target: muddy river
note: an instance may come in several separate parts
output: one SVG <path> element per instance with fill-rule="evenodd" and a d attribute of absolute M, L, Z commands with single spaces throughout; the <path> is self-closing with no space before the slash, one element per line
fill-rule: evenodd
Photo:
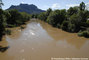
<path fill-rule="evenodd" d="M 10 37 L 12 36 L 6 36 L 6 39 L 0 42 L 0 45 L 4 45 L 2 46 L 6 45 L 10 47 L 4 52 L 0 52 L 0 60 L 51 60 L 51 58 L 67 58 L 65 57 L 72 58 L 89 58 L 89 40 L 88 38 L 78 37 L 76 33 L 71 33 L 65 32 L 60 29 L 55 28 L 44 22 L 35 20 L 33 20 L 29 22 L 24 30 L 21 31 L 20 29 L 19 32 L 14 34 L 14 36 Z"/>

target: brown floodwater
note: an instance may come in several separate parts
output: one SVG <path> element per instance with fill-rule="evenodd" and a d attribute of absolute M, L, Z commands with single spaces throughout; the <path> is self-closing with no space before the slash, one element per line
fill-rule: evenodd
<path fill-rule="evenodd" d="M 0 42 L 0 45 L 5 46 L 9 46 L 9 48 L 4 52 L 0 52 L 0 60 L 51 60 L 51 58 L 89 58 L 89 39 L 87 38 L 82 37 L 78 37 L 76 33 L 71 33 L 65 32 L 60 29 L 55 28 L 46 23 L 42 21 L 38 21 L 40 20 L 37 21 L 33 20 L 29 22 L 24 30 L 20 31 L 22 30 L 16 30 L 20 32 L 16 33 L 16 32 L 11 35 L 13 36 L 6 36 L 6 40 L 5 38 L 4 40 Z"/>

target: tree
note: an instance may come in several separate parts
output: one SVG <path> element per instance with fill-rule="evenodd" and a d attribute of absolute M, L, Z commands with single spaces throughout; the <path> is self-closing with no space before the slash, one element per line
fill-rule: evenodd
<path fill-rule="evenodd" d="M 49 10 L 48 8 L 46 12 L 43 12 L 38 15 L 38 19 L 40 19 L 46 22 L 47 22 L 47 19 L 50 14 L 52 11 L 52 9 L 50 7 Z"/>
<path fill-rule="evenodd" d="M 16 25 L 17 23 L 16 19 L 17 20 L 19 20 L 20 16 L 21 16 L 19 12 L 17 10 L 13 9 L 11 10 L 9 10 L 9 12 L 11 16 L 7 21 L 8 24 Z"/>
<path fill-rule="evenodd" d="M 73 15 L 73 14 L 77 14 L 78 12 L 78 7 L 70 7 L 67 11 L 68 18 L 69 17 Z"/>
<path fill-rule="evenodd" d="M 86 21 L 89 15 L 89 11 L 85 10 L 86 11 L 81 11 L 81 9 L 78 13 L 79 17 L 80 15 L 82 19 L 81 21 L 83 22 L 87 22 Z"/>
<path fill-rule="evenodd" d="M 6 18 L 5 13 L 1 8 L 0 11 L 0 41 L 2 37 L 5 33 L 6 22 Z"/>
<path fill-rule="evenodd" d="M 67 31 L 68 31 L 68 27 L 69 21 L 65 21 L 67 20 L 63 21 L 62 26 L 61 24 L 61 29 Z"/>
<path fill-rule="evenodd" d="M 60 26 L 65 19 L 66 14 L 66 10 L 56 10 L 51 13 L 50 14 L 47 19 L 47 22 L 53 26 L 56 27 L 60 27 Z"/>
<path fill-rule="evenodd" d="M 53 26 L 55 26 L 56 28 L 57 25 L 60 20 L 59 21 L 60 17 L 60 10 L 56 10 L 54 11 L 48 16 L 47 21 L 47 22 Z"/>
<path fill-rule="evenodd" d="M 85 10 L 85 4 L 86 3 L 82 2 L 80 4 L 80 10 L 83 11 Z"/>
<path fill-rule="evenodd" d="M 47 16 L 49 16 L 52 11 L 52 9 L 50 7 L 48 10 L 47 8 L 46 15 Z"/>
<path fill-rule="evenodd" d="M 46 16 L 46 12 L 43 12 L 39 14 L 38 18 L 41 20 L 46 21 L 47 17 Z"/>
<path fill-rule="evenodd" d="M 26 13 L 22 12 L 18 12 L 17 10 L 13 9 L 11 10 L 9 10 L 9 12 L 10 16 L 7 20 L 8 27 L 12 27 L 19 26 L 25 23 L 25 22 L 30 20 L 30 15 Z"/>
<path fill-rule="evenodd" d="M 70 32 L 78 32 L 80 30 L 81 24 L 81 16 L 77 15 L 78 14 L 74 14 L 70 17 L 69 22 L 69 26 L 68 27 Z"/>

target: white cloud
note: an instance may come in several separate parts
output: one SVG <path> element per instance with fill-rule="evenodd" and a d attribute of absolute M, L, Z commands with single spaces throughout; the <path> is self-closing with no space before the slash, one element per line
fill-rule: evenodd
<path fill-rule="evenodd" d="M 69 4 L 65 6 L 69 8 L 70 7 L 79 6 L 81 4 Z M 89 2 L 87 3 L 84 4 L 89 8 Z"/>
<path fill-rule="evenodd" d="M 86 9 L 89 10 L 89 2 L 84 5 L 86 5 Z"/>
<path fill-rule="evenodd" d="M 24 4 L 26 2 L 21 2 L 21 4 Z"/>
<path fill-rule="evenodd" d="M 51 8 L 54 9 L 59 9 L 60 7 L 61 6 L 57 3 L 53 4 Z"/>
<path fill-rule="evenodd" d="M 23 4 L 30 4 L 32 3 L 22 2 L 20 3 Z"/>
<path fill-rule="evenodd" d="M 78 5 L 80 4 L 70 4 L 65 6 L 69 7 L 80 6 Z"/>
<path fill-rule="evenodd" d="M 89 5 L 89 2 L 85 4 L 85 5 Z"/>

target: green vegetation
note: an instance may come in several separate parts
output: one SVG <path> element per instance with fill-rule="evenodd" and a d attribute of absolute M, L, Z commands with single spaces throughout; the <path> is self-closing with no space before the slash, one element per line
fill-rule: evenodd
<path fill-rule="evenodd" d="M 30 19 L 30 15 L 26 13 L 22 12 L 22 13 L 17 11 L 17 10 L 14 9 L 12 10 L 7 11 L 9 12 L 9 18 L 7 19 L 7 23 L 9 27 L 19 26 L 23 24 L 26 24 L 24 23 Z"/>
<path fill-rule="evenodd" d="M 56 10 L 52 12 L 51 12 L 47 19 L 47 22 L 53 26 L 56 27 L 60 27 L 62 23 L 66 18 L 65 13 L 66 15 L 66 10 Z"/>
<path fill-rule="evenodd" d="M 52 11 L 52 9 L 50 8 L 45 12 L 43 12 L 38 15 L 38 19 L 43 20 L 46 22 L 48 17 Z"/>
<path fill-rule="evenodd" d="M 5 32 L 7 35 L 11 35 L 11 30 L 10 29 L 6 29 Z"/>
<path fill-rule="evenodd" d="M 6 23 L 6 17 L 5 10 L 4 12 L 1 8 L 0 11 L 0 41 L 2 39 L 2 35 L 5 35 L 5 31 Z"/>
<path fill-rule="evenodd" d="M 83 36 L 87 38 L 89 38 L 89 31 L 82 31 L 84 32 L 80 32 L 79 31 L 78 36 Z"/>
<path fill-rule="evenodd" d="M 67 11 L 66 9 L 60 10 L 56 10 L 52 11 L 52 9 L 48 9 L 46 12 L 41 13 L 38 15 L 38 19 L 42 20 L 50 24 L 54 27 L 61 28 L 63 30 L 64 30 L 68 32 L 74 33 L 78 33 L 79 36 L 89 37 L 89 30 L 88 32 L 89 24 L 89 20 L 87 20 L 89 17 L 89 11 L 85 9 L 86 7 L 84 2 L 82 2 L 81 1 L 80 6 L 70 7 Z M 80 30 L 81 32 L 82 33 L 79 32 Z"/>
<path fill-rule="evenodd" d="M 16 27 L 21 25 L 26 24 L 24 23 L 30 20 L 30 16 L 32 16 L 28 14 L 23 12 L 19 12 L 16 10 L 15 9 L 11 10 L 3 11 L 5 10 L 0 9 L 0 40 L 1 40 L 3 35 L 7 34 L 11 34 L 11 31 L 10 30 L 6 30 L 6 28 Z"/>

